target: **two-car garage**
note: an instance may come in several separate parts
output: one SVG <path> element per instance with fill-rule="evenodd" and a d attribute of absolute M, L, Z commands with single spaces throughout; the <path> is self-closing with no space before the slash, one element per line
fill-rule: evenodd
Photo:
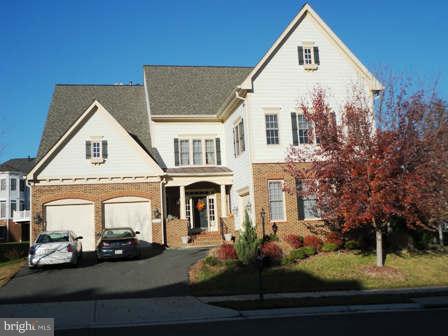
<path fill-rule="evenodd" d="M 97 239 L 95 231 L 95 210 L 94 203 L 89 201 L 78 199 L 64 199 L 45 204 L 45 210 L 46 230 L 71 230 L 77 235 L 83 237 L 82 244 L 84 251 L 94 251 L 96 247 L 96 243 Z M 151 213 L 151 202 L 146 199 L 138 197 L 120 197 L 114 199 L 108 200 L 102 203 L 102 213 L 99 217 L 103 220 L 103 228 L 130 227 L 139 232 L 138 238 L 143 241 L 152 242 Z"/>

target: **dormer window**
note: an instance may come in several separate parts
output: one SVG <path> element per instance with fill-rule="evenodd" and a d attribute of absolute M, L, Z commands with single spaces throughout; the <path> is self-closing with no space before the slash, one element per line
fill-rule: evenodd
<path fill-rule="evenodd" d="M 90 160 L 90 162 L 94 164 L 98 164 L 103 163 L 108 156 L 108 144 L 106 140 L 103 140 L 98 137 L 92 137 L 91 140 L 85 142 L 86 147 L 85 149 L 86 159 Z"/>
<path fill-rule="evenodd" d="M 318 66 L 319 64 L 320 66 L 319 48 L 313 44 L 315 43 L 313 42 L 303 42 L 303 46 L 298 46 L 298 51 L 299 65 L 304 66 L 302 67 L 306 70 L 317 70 Z"/>

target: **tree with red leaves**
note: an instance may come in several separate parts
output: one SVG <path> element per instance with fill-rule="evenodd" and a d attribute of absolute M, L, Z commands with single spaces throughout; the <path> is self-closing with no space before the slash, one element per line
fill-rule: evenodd
<path fill-rule="evenodd" d="M 392 85 L 383 91 L 373 104 L 358 88 L 354 88 L 352 97 L 339 112 L 330 107 L 325 90 L 316 88 L 312 94 L 310 104 L 302 103 L 299 108 L 310 124 L 309 133 L 315 132 L 318 145 L 309 144 L 289 147 L 287 158 L 287 171 L 306 186 L 297 191 L 299 197 L 315 196 L 319 215 L 327 225 L 338 228 L 344 233 L 363 227 L 371 228 L 376 237 L 377 266 L 384 266 L 383 239 L 391 223 L 399 219 L 405 222 L 408 228 L 415 229 L 436 230 L 441 219 L 447 218 L 448 198 L 448 111 L 446 104 L 434 96 L 427 97 L 422 90 L 411 95 L 407 93 L 409 86 L 401 84 L 398 90 Z"/>

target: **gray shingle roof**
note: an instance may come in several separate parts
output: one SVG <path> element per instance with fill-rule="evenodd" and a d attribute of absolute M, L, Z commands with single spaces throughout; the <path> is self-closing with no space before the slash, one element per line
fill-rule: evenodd
<path fill-rule="evenodd" d="M 0 164 L 0 171 L 15 171 L 23 173 L 25 176 L 31 170 L 34 164 L 34 158 L 15 158 L 4 162 Z"/>
<path fill-rule="evenodd" d="M 56 85 L 38 152 L 37 160 L 41 159 L 54 145 L 91 104 L 95 100 L 99 101 L 126 130 L 148 151 L 151 150 L 148 115 L 147 116 L 144 87 L 139 85 Z"/>
<path fill-rule="evenodd" d="M 231 93 L 233 89 L 243 81 L 253 68 L 251 67 L 201 66 L 158 66 L 146 65 L 144 68 L 150 104 L 151 115 L 216 115 L 220 106 L 224 103 L 225 98 Z"/>

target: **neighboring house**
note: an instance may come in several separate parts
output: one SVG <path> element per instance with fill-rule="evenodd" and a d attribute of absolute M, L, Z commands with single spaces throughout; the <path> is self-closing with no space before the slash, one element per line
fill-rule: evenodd
<path fill-rule="evenodd" d="M 95 249 L 95 235 L 105 227 L 130 225 L 140 231 L 142 240 L 175 246 L 181 244 L 181 237 L 191 235 L 195 244 L 216 242 L 223 232 L 239 231 L 246 209 L 261 234 L 261 209 L 266 210 L 266 232 L 271 232 L 271 225 L 276 222 L 280 236 L 290 233 L 307 234 L 307 225 L 317 222 L 313 198 L 303 200 L 283 191 L 284 182 L 295 186 L 295 181 L 282 170 L 288 146 L 316 146 L 316 140 L 308 130 L 313 126 L 303 118 L 298 107 L 301 98 L 306 98 L 317 84 L 330 91 L 333 106 L 339 107 L 347 100 L 353 85 L 359 85 L 372 99 L 381 88 L 379 83 L 309 6 L 305 5 L 255 67 L 202 66 L 144 66 L 144 85 L 56 85 L 35 166 L 27 177 L 32 189 L 33 237 L 41 230 L 67 228 L 84 237 L 84 249 Z"/>
<path fill-rule="evenodd" d="M 34 165 L 34 158 L 15 158 L 0 164 L 0 241 L 28 241 L 30 236 L 30 203 L 29 199 L 30 195 L 28 186 L 26 184 L 26 176 Z"/>

